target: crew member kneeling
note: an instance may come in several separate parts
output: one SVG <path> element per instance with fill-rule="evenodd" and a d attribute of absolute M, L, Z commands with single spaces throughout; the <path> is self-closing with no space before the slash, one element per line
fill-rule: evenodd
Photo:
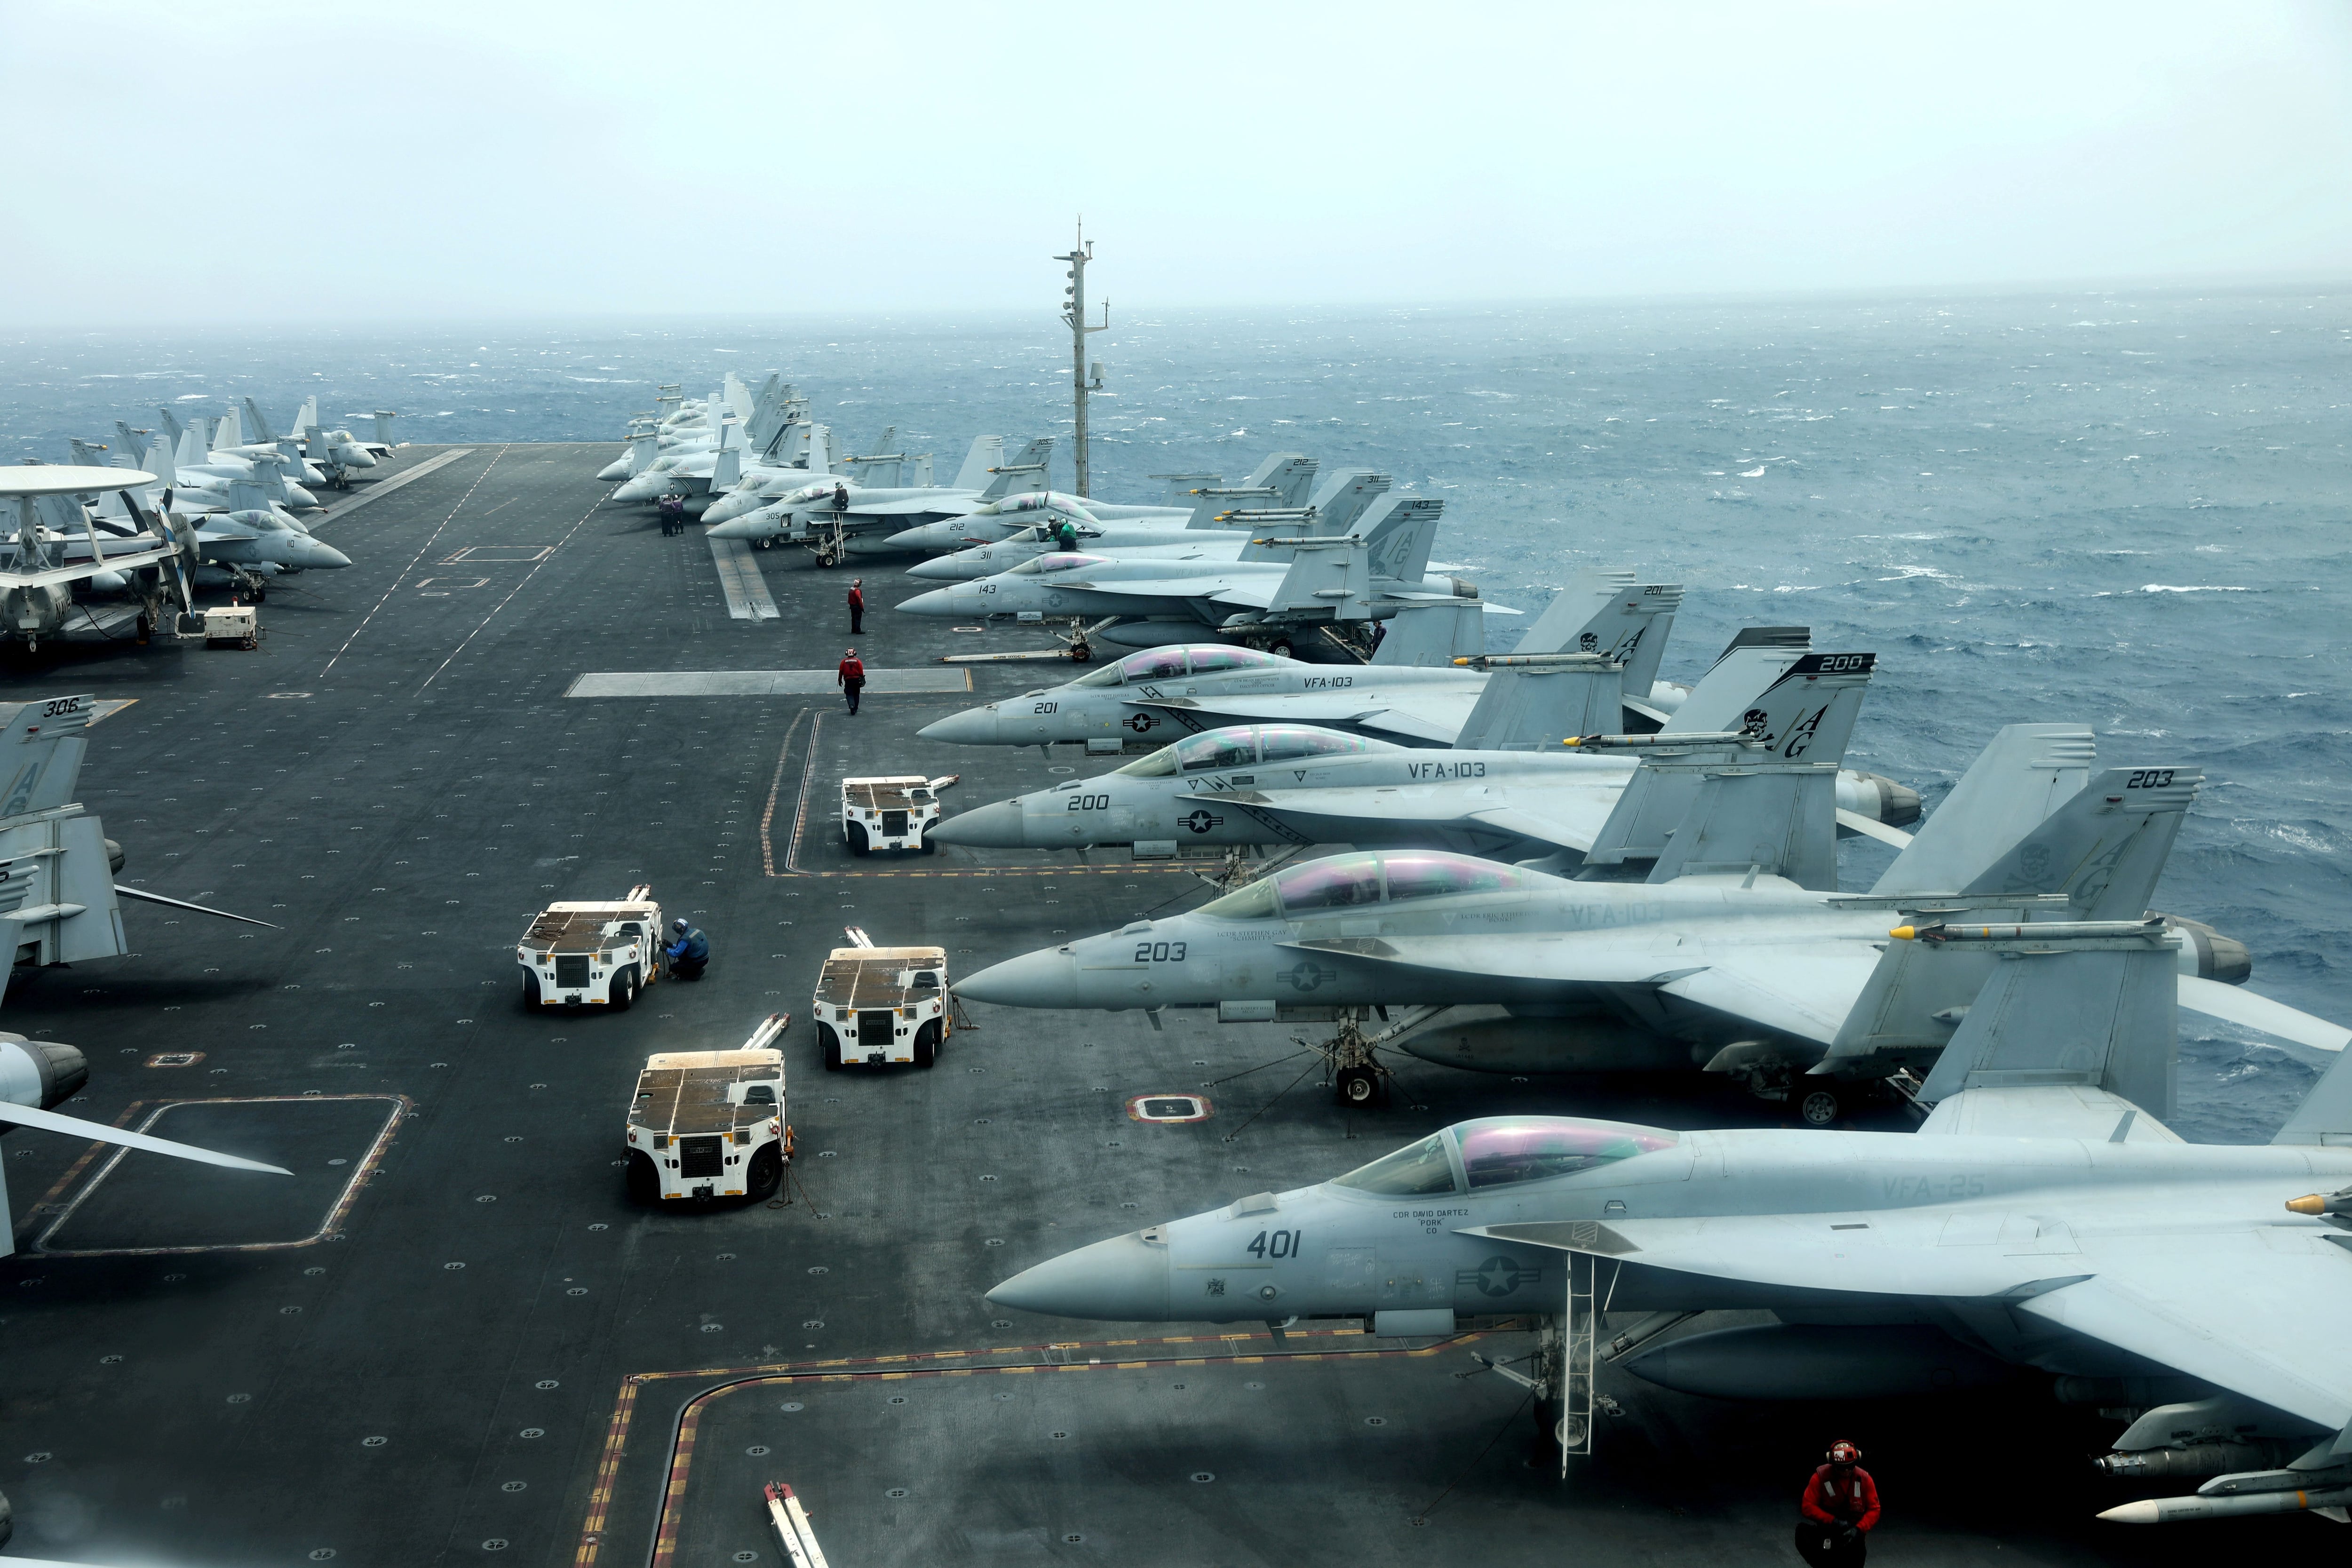
<path fill-rule="evenodd" d="M 1802 1558 L 1815 1568 L 1861 1568 L 1866 1558 L 1866 1536 L 1881 1518 L 1881 1506 L 1872 1476 L 1860 1467 L 1860 1451 L 1852 1442 L 1841 1440 L 1831 1445 L 1826 1462 L 1816 1468 L 1801 1500 L 1801 1520 L 1796 1530 L 1795 1544 Z"/>
<path fill-rule="evenodd" d="M 709 949 L 705 934 L 683 918 L 673 922 L 677 939 L 666 948 L 670 973 L 676 978 L 688 980 L 699 978 L 709 962 Z"/>

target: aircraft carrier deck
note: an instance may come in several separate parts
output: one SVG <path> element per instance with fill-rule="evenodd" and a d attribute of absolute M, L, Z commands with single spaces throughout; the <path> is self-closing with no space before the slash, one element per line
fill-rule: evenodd
<path fill-rule="evenodd" d="M 260 652 L 77 645 L 0 666 L 0 698 L 89 692 L 131 702 L 95 729 L 80 796 L 127 849 L 126 882 L 276 921 L 268 931 L 138 904 L 124 913 L 139 956 L 16 976 L 5 1026 L 84 1047 L 92 1078 L 69 1110 L 284 1163 L 292 1181 L 187 1165 L 16 1130 L 4 1142 L 19 1255 L 0 1263 L 6 1364 L 0 1480 L 16 1508 L 16 1552 L 121 1564 L 776 1564 L 760 1488 L 793 1484 L 836 1568 L 959 1562 L 1154 1564 L 1785 1563 L 1801 1482 L 1832 1436 L 1860 1440 L 1889 1505 L 1881 1562 L 2143 1562 L 2210 1545 L 2206 1533 L 2096 1525 L 2114 1494 L 2070 1458 L 2105 1446 L 2041 1399 L 1857 1408 L 1731 1406 L 1666 1393 L 1605 1367 L 1600 1453 L 1559 1479 L 1513 1388 L 1453 1342 L 1071 1323 L 996 1313 L 982 1292 L 1041 1258 L 1139 1225 L 1338 1173 L 1451 1121 L 1517 1108 L 1689 1125 L 1772 1121 L 1775 1107 L 1676 1086 L 1488 1079 L 1402 1059 L 1392 1107 L 1343 1113 L 1283 1027 L 973 1008 L 933 1069 L 822 1072 L 806 1013 L 818 969 L 849 922 L 886 943 L 944 943 L 954 973 L 1207 894 L 1183 869 L 1007 851 L 853 861 L 833 826 L 841 775 L 960 773 L 955 810 L 1104 760 L 930 745 L 913 731 L 941 712 L 1070 675 L 1055 665 L 940 666 L 940 653 L 1043 641 L 894 615 L 896 569 L 862 567 L 873 612 L 858 647 L 877 678 L 855 719 L 832 693 L 848 576 L 791 549 L 719 558 L 698 530 L 664 539 L 651 510 L 606 505 L 603 444 L 409 448 L 318 531 L 356 563 L 272 591 Z M 785 1195 L 760 1205 L 656 1213 L 628 1201 L 620 1167 L 625 1097 L 649 1052 L 731 1047 L 781 1008 L 798 1154 Z M 638 881 L 710 933 L 715 961 L 699 983 L 661 982 L 619 1016 L 526 1012 L 512 946 L 547 901 L 618 896 Z M 1133 1096 L 1201 1093 L 1211 1118 L 1171 1126 L 1129 1120 Z M 2284 1549 L 2304 1521 L 2236 1521 L 2233 1548 Z"/>

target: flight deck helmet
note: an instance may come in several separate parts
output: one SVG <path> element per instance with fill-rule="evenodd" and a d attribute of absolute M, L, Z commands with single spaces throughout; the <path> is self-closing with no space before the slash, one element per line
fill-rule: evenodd
<path fill-rule="evenodd" d="M 1857 1447 L 1848 1440 L 1837 1440 L 1831 1445 L 1827 1456 L 1828 1462 L 1834 1466 L 1848 1467 L 1858 1464 L 1862 1456 Z"/>
<path fill-rule="evenodd" d="M 689 930 L 689 922 L 685 919 L 681 918 L 674 921 L 674 929 L 678 934 L 683 935 Z"/>

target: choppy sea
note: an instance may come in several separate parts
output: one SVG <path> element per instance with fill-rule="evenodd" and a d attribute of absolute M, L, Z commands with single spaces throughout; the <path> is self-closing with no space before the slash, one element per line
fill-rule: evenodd
<path fill-rule="evenodd" d="M 2340 292 L 2067 292 L 1980 298 L 1591 304 L 1204 314 L 1125 312 L 1090 344 L 1111 389 L 1095 402 L 1095 494 L 1148 500 L 1154 472 L 1220 471 L 1235 479 L 1276 448 L 1387 469 L 1400 486 L 1448 499 L 1437 558 L 1470 566 L 1490 599 L 1531 611 L 1580 566 L 1620 565 L 1687 587 L 1665 673 L 1690 679 L 1743 623 L 1810 624 L 1819 648 L 1876 650 L 1881 658 L 1850 761 L 1919 785 L 1932 806 L 1998 726 L 2021 720 L 2088 722 L 2109 763 L 2201 766 L 2208 780 L 2166 874 L 2158 905 L 2211 922 L 2253 949 L 2256 989 L 2324 1016 L 2352 1022 L 2352 286 Z M 730 367 L 752 381 L 781 369 L 857 450 L 889 428 L 950 474 L 973 434 L 1067 434 L 1068 336 L 1045 310 L 1035 316 L 482 327 L 0 339 L 0 458 L 66 459 L 68 436 L 112 441 L 112 421 L 153 426 L 158 405 L 209 414 L 248 394 L 277 421 L 314 391 L 329 418 L 396 408 L 398 438 L 432 442 L 616 438 L 663 382 L 705 392 Z M 2179 1131 L 2207 1142 L 2265 1139 L 2314 1080 L 2321 1058 L 2183 1016 Z M 1883 850 L 1849 847 L 1848 885 L 1865 885 Z"/>

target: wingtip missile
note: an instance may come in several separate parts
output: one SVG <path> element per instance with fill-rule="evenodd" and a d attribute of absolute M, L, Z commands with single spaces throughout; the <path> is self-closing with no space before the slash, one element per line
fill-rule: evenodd
<path fill-rule="evenodd" d="M 2347 1188 L 2329 1194 L 2314 1194 L 2286 1201 L 2284 1206 L 2289 1212 L 2315 1216 L 2352 1213 L 2352 1188 Z"/>

